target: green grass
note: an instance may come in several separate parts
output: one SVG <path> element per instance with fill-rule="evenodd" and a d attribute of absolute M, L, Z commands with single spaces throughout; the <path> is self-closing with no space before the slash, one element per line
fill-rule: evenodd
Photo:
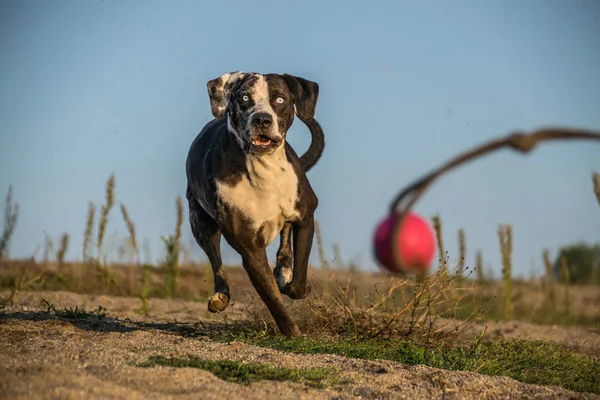
<path fill-rule="evenodd" d="M 332 341 L 303 338 L 286 339 L 282 336 L 263 337 L 258 339 L 242 334 L 237 340 L 263 347 L 301 354 L 335 354 L 353 358 L 372 360 L 378 359 L 389 360 L 411 365 L 423 365 L 450 370 L 473 371 L 492 376 L 507 376 L 524 383 L 559 386 L 574 391 L 600 393 L 600 359 L 596 357 L 580 354 L 563 346 L 540 341 L 507 341 L 481 342 L 482 336 L 478 338 L 470 346 L 450 347 L 440 345 L 436 347 L 427 347 L 406 342 L 383 340 L 355 341 L 346 340 Z"/>
<path fill-rule="evenodd" d="M 303 383 L 311 387 L 322 388 L 338 382 L 339 371 L 332 368 L 314 368 L 306 369 L 277 367 L 267 364 L 249 363 L 227 360 L 221 360 L 215 361 L 202 359 L 188 355 L 187 359 L 172 357 L 166 357 L 158 355 L 149 357 L 147 361 L 137 365 L 143 367 L 164 366 L 180 368 L 197 368 L 205 370 L 224 380 L 247 385 L 253 382 L 261 380 L 280 381 L 286 381 Z"/>
<path fill-rule="evenodd" d="M 75 308 L 70 307 L 66 307 L 62 309 L 56 309 L 55 305 L 51 303 L 42 298 L 42 302 L 47 308 L 47 313 L 51 313 L 58 317 L 63 319 L 76 320 L 82 320 L 92 318 L 102 318 L 106 317 L 106 309 L 101 306 L 99 306 L 97 310 L 91 311 L 87 311 L 84 306 L 80 308 L 76 305 Z"/>

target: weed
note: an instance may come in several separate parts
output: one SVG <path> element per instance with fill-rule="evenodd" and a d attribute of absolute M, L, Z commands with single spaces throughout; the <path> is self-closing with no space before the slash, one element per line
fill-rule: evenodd
<path fill-rule="evenodd" d="M 129 240 L 135 254 L 135 264 L 138 265 L 140 264 L 140 254 L 137 239 L 136 233 L 135 226 L 130 217 L 124 204 L 121 202 L 120 207 L 121 213 L 129 234 Z"/>
<path fill-rule="evenodd" d="M 268 364 L 250 363 L 228 360 L 208 360 L 188 355 L 187 358 L 166 357 L 159 355 L 149 357 L 144 363 L 138 364 L 138 366 L 143 367 L 165 366 L 179 368 L 197 368 L 205 370 L 224 380 L 241 384 L 247 385 L 253 382 L 262 380 L 300 382 L 312 387 L 324 388 L 338 381 L 339 370 L 332 368 L 312 368 L 308 369 L 276 367 Z"/>
<path fill-rule="evenodd" d="M 548 250 L 544 250 L 543 254 L 543 258 L 545 270 L 545 281 L 547 285 L 546 306 L 546 310 L 549 316 L 551 321 L 555 321 L 556 317 L 556 302 L 555 285 L 555 281 L 551 262 Z"/>
<path fill-rule="evenodd" d="M 18 218 L 19 205 L 13 201 L 12 196 L 12 185 L 10 185 L 8 191 L 5 201 L 4 208 L 4 215 L 2 235 L 0 237 L 0 261 L 6 256 L 9 248 L 9 244 L 15 229 Z"/>
<path fill-rule="evenodd" d="M 512 249 L 512 229 L 511 225 L 500 225 L 498 231 L 499 238 L 502 257 L 502 264 L 503 266 L 502 270 L 504 286 L 504 318 L 508 320 L 512 319 L 513 314 L 512 299 L 512 265 L 511 261 Z"/>
<path fill-rule="evenodd" d="M 102 254 L 101 252 L 105 236 L 107 223 L 108 223 L 108 216 L 114 204 L 114 195 L 115 177 L 113 173 L 109 178 L 106 184 L 105 197 L 106 202 L 101 208 L 98 228 L 97 243 L 97 258 L 98 262 L 101 258 Z"/>
<path fill-rule="evenodd" d="M 479 249 L 476 254 L 476 265 L 475 269 L 477 274 L 477 281 L 480 285 L 481 284 L 485 283 L 485 277 L 483 263 L 483 258 L 482 253 Z"/>
<path fill-rule="evenodd" d="M 34 271 L 30 266 L 33 261 L 21 267 L 13 265 L 9 265 L 9 270 L 7 286 L 9 290 L 9 294 L 8 298 L 3 300 L 2 303 L 12 305 L 15 297 L 19 291 L 28 290 L 36 290 L 43 286 L 44 282 L 44 276 L 43 272 Z"/>
<path fill-rule="evenodd" d="M 571 319 L 570 316 L 570 310 L 571 306 L 569 289 L 570 281 L 569 269 L 567 263 L 566 258 L 562 257 L 560 261 L 561 263 L 561 271 L 562 277 L 564 284 L 564 295 L 563 299 L 564 303 L 564 312 L 565 320 L 566 324 L 569 324 Z"/>
<path fill-rule="evenodd" d="M 57 261 L 60 267 L 64 264 L 65 256 L 67 252 L 69 244 L 69 235 L 65 232 L 61 237 L 59 249 L 57 251 Z"/>
<path fill-rule="evenodd" d="M 512 341 L 497 341 L 483 342 L 484 332 L 474 337 L 471 344 L 453 347 L 443 342 L 432 347 L 404 341 L 373 339 L 365 340 L 341 339 L 333 340 L 302 338 L 287 339 L 282 336 L 261 337 L 244 334 L 237 336 L 235 340 L 273 349 L 300 354 L 334 354 L 354 358 L 372 360 L 389 360 L 411 365 L 425 365 L 450 370 L 474 371 L 491 376 L 504 375 L 525 383 L 545 385 L 554 385 L 581 392 L 600 393 L 600 360 L 596 357 L 579 354 L 563 346 L 539 341 L 522 340 Z M 221 340 L 233 340 L 229 337 Z"/>
<path fill-rule="evenodd" d="M 442 221 L 440 215 L 436 215 L 431 218 L 436 235 L 439 256 L 440 258 L 440 267 L 443 273 L 447 268 L 447 255 L 443 244 L 442 225 Z"/>
<path fill-rule="evenodd" d="M 149 309 L 148 300 L 149 290 L 148 286 L 150 278 L 150 270 L 151 266 L 145 263 L 142 267 L 142 285 L 139 296 L 142 304 L 139 312 L 144 315 L 148 315 Z"/>
<path fill-rule="evenodd" d="M 96 318 L 101 319 L 105 318 L 107 314 L 105 307 L 99 306 L 97 310 L 93 311 L 87 311 L 84 307 L 80 308 L 76 305 L 74 308 L 70 307 L 66 307 L 57 311 L 55 305 L 42 298 L 41 303 L 47 308 L 46 312 L 54 315 L 59 318 L 63 319 L 76 320 L 80 320 L 92 318 Z"/>
<path fill-rule="evenodd" d="M 323 294 L 328 296 L 329 292 L 329 282 L 327 270 L 328 270 L 328 264 L 326 259 L 325 259 L 323 243 L 319 222 L 315 219 L 315 235 L 317 243 L 318 254 L 320 263 L 321 279 L 323 286 Z"/>
<path fill-rule="evenodd" d="M 592 175 L 593 186 L 594 192 L 599 204 L 600 204 L 600 174 L 596 172 L 593 172 Z"/>
<path fill-rule="evenodd" d="M 141 272 L 141 287 L 139 295 L 141 302 L 141 307 L 139 311 L 142 315 L 147 315 L 149 311 L 148 301 L 147 301 L 149 289 L 148 290 L 149 280 L 149 270 L 150 266 L 146 264 L 140 266 L 140 255 L 136 233 L 135 226 L 128 213 L 125 205 L 121 202 L 120 207 L 121 213 L 129 234 L 129 242 L 134 251 L 135 257 L 135 263 L 139 268 Z"/>
<path fill-rule="evenodd" d="M 44 263 L 48 263 L 50 260 L 50 252 L 54 252 L 54 244 L 52 239 L 48 233 L 45 233 L 44 246 L 43 253 L 43 257 L 42 259 Z"/>
<path fill-rule="evenodd" d="M 91 245 L 93 232 L 94 228 L 95 214 L 95 207 L 94 203 L 90 201 L 88 206 L 88 210 L 85 227 L 84 234 L 83 246 L 82 251 L 83 261 L 86 262 L 89 260 L 89 248 Z"/>
<path fill-rule="evenodd" d="M 357 292 L 363 288 L 352 285 L 350 273 L 346 282 L 336 281 L 332 288 L 331 294 L 325 295 L 316 294 L 303 303 L 290 303 L 291 309 L 297 316 L 303 332 L 321 337 L 351 337 L 357 340 L 378 338 L 385 339 L 400 339 L 428 345 L 440 340 L 457 337 L 472 323 L 479 318 L 478 310 L 464 314 L 464 321 L 447 320 L 440 316 L 445 315 L 452 317 L 471 288 L 453 287 L 452 282 L 456 277 L 449 277 L 439 269 L 436 274 L 418 280 L 389 276 L 384 287 L 374 286 L 374 293 L 365 294 Z M 271 319 L 266 309 L 260 303 L 248 302 L 253 305 L 248 310 L 257 330 L 263 329 L 258 325 L 271 323 L 266 331 L 275 332 Z"/>
<path fill-rule="evenodd" d="M 165 236 L 162 237 L 166 249 L 165 272 L 165 294 L 166 298 L 173 298 L 177 291 L 178 278 L 180 274 L 179 263 L 179 259 L 181 243 L 181 229 L 183 222 L 183 206 L 181 196 L 178 196 L 176 202 L 177 214 L 177 218 L 175 230 L 175 235 Z"/>
<path fill-rule="evenodd" d="M 103 277 L 105 284 L 111 284 L 117 291 L 120 295 L 124 294 L 116 282 L 115 277 L 106 264 L 106 260 L 103 256 L 102 250 L 108 221 L 108 216 L 114 204 L 114 197 L 115 177 L 113 173 L 107 181 L 105 191 L 105 204 L 101 207 L 98 228 L 96 248 L 97 248 L 97 257 L 92 262 L 96 269 Z M 84 235 L 84 252 L 83 250 L 84 261 L 87 261 L 87 247 L 91 240 L 94 223 L 94 218 L 95 206 L 91 202 L 88 209 L 88 215 Z"/>
<path fill-rule="evenodd" d="M 459 251 L 459 261 L 458 259 L 459 264 L 458 273 L 461 278 L 464 274 L 464 272 L 466 253 L 466 242 L 464 229 L 460 228 L 458 233 Z"/>

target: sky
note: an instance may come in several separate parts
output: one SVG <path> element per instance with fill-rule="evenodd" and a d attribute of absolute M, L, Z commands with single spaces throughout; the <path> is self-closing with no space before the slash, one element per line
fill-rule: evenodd
<path fill-rule="evenodd" d="M 88 203 L 103 204 L 105 180 L 116 174 L 116 207 L 110 212 L 108 232 L 113 243 L 127 234 L 117 205 L 126 204 L 139 236 L 149 245 L 152 261 L 162 258 L 160 236 L 174 232 L 177 195 L 185 200 L 184 243 L 198 260 L 206 259 L 193 240 L 187 217 L 185 161 L 190 144 L 211 116 L 206 81 L 232 71 L 288 73 L 320 83 L 320 93 L 315 116 L 324 129 L 327 144 L 321 161 L 307 174 L 320 200 L 317 212 L 327 258 L 333 258 L 332 245 L 339 245 L 344 263 L 352 260 L 369 270 L 376 269 L 371 247 L 373 231 L 400 189 L 460 152 L 509 132 L 558 125 L 600 130 L 600 5 L 592 0 L 392 1 L 282 1 L 4 0 L 0 3 L 0 195 L 5 196 L 10 184 L 21 211 L 11 246 L 12 257 L 40 256 L 46 234 L 57 240 L 64 231 L 72 236 L 68 259 L 80 259 Z M 443 222 L 444 241 L 452 263 L 458 255 L 457 230 L 466 230 L 467 265 L 473 265 L 476 250 L 482 250 L 485 265 L 500 275 L 498 224 L 513 224 L 513 272 L 527 276 L 541 269 L 541 251 L 547 247 L 553 257 L 561 246 L 581 241 L 600 242 L 600 210 L 592 190 L 591 172 L 600 170 L 600 145 L 590 141 L 543 144 L 527 157 L 505 150 L 460 168 L 436 182 L 413 209 L 427 218 L 439 213 Z M 310 133 L 297 118 L 287 137 L 299 154 L 309 146 Z M 223 243 L 224 262 L 240 262 L 236 254 Z M 310 262 L 318 263 L 316 240 Z M 274 259 L 277 241 L 269 249 L 269 258 Z"/>

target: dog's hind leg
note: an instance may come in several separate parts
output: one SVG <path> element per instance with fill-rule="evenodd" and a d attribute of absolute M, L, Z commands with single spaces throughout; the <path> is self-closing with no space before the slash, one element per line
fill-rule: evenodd
<path fill-rule="evenodd" d="M 280 242 L 276 257 L 276 268 L 272 271 L 280 291 L 280 292 L 285 294 L 285 289 L 287 285 L 292 279 L 292 264 L 293 260 L 291 238 L 292 224 L 288 222 L 283 225 L 280 235 Z"/>
<path fill-rule="evenodd" d="M 198 203 L 194 198 L 192 194 L 188 192 L 187 196 L 189 205 L 189 218 L 192 232 L 196 241 L 206 254 L 212 267 L 214 276 L 214 293 L 208 301 L 208 310 L 213 313 L 222 311 L 226 309 L 230 298 L 227 271 L 223 268 L 220 250 L 220 243 L 221 233 L 216 222 Z"/>

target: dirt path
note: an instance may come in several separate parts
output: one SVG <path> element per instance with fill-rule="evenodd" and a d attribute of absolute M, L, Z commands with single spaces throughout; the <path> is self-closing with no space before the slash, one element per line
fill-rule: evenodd
<path fill-rule="evenodd" d="M 523 384 L 507 377 L 491 377 L 469 372 L 455 372 L 420 366 L 413 367 L 387 361 L 365 361 L 333 355 L 299 355 L 238 343 L 218 343 L 205 338 L 188 338 L 170 328 L 168 323 L 175 321 L 193 323 L 200 318 L 205 320 L 219 318 L 206 313 L 204 303 L 177 301 L 151 300 L 151 313 L 147 320 L 131 311 L 140 306 L 138 299 L 80 295 L 62 292 L 31 292 L 18 294 L 14 305 L 3 309 L 0 321 L 0 397 L 10 399 L 91 398 L 126 399 L 176 399 L 193 398 L 212 399 L 235 398 L 258 399 L 349 399 L 353 398 L 460 399 L 555 399 L 559 398 L 582 399 L 600 399 L 600 396 L 570 392 L 560 388 Z M 155 367 L 142 368 L 135 365 L 156 354 L 183 357 L 189 354 L 211 360 L 232 360 L 266 363 L 289 368 L 336 367 L 341 369 L 343 377 L 351 382 L 322 389 L 311 388 L 299 383 L 265 381 L 253 383 L 248 386 L 224 381 L 201 369 L 189 368 Z M 59 308 L 77 306 L 92 310 L 101 306 L 107 309 L 108 317 L 92 323 L 88 322 L 59 320 L 38 312 L 46 309 L 39 304 L 42 297 Z M 600 345 L 597 332 L 574 329 L 542 328 L 560 338 L 578 337 L 572 345 L 597 351 Z M 521 323 L 503 335 L 514 335 L 525 326 L 525 336 L 530 337 L 541 333 Z M 232 308 L 229 317 L 234 318 L 241 313 L 239 306 Z M 150 326 L 142 325 L 141 321 L 156 322 Z"/>

